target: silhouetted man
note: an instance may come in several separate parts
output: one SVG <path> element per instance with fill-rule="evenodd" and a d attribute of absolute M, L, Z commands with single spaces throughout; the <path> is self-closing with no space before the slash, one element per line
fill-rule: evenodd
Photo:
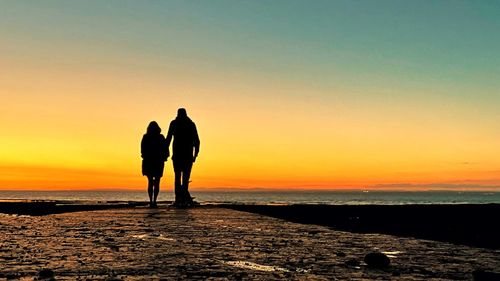
<path fill-rule="evenodd" d="M 168 149 L 173 136 L 174 139 L 172 147 L 173 153 L 172 157 L 175 175 L 175 205 L 180 206 L 194 204 L 188 190 L 189 182 L 192 166 L 198 156 L 200 143 L 195 123 L 187 116 L 187 111 L 183 108 L 178 108 L 177 117 L 170 124 L 166 140 Z"/>

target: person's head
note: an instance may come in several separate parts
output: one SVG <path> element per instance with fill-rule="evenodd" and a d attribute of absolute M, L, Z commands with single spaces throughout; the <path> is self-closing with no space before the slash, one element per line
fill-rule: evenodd
<path fill-rule="evenodd" d="M 187 113 L 185 108 L 179 108 L 177 112 L 177 117 L 178 117 L 182 118 L 187 117 Z"/>
<path fill-rule="evenodd" d="M 147 129 L 147 134 L 159 134 L 161 133 L 161 129 L 156 121 L 151 121 L 148 126 Z"/>

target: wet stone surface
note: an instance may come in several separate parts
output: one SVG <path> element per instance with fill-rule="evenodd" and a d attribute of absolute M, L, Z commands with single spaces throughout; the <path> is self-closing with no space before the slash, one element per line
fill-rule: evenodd
<path fill-rule="evenodd" d="M 51 270 L 56 280 L 241 280 L 464 280 L 471 280 L 473 270 L 480 269 L 497 271 L 500 267 L 500 251 L 454 245 L 445 243 L 375 234 L 359 234 L 337 231 L 321 226 L 297 224 L 259 215 L 213 207 L 200 207 L 192 209 L 177 209 L 163 207 L 158 209 L 136 208 L 69 213 L 36 217 L 4 215 L 0 214 L 0 280 L 38 280 L 41 270 Z M 372 269 L 362 262 L 366 254 L 371 252 L 384 252 L 391 260 L 391 265 L 384 269 Z"/>

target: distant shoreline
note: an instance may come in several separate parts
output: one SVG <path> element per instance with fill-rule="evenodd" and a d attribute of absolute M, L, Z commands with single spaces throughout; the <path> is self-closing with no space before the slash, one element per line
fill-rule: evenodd
<path fill-rule="evenodd" d="M 239 190 L 223 191 L 198 191 L 194 190 L 190 193 L 201 203 L 214 204 L 313 204 L 336 205 L 394 205 L 417 204 L 471 204 L 500 203 L 500 192 L 484 192 L 472 191 L 468 192 L 456 191 L 449 191 L 443 192 L 439 191 L 421 192 L 417 191 L 405 192 L 381 191 L 301 191 L 293 190 L 277 191 L 243 191 Z M 139 202 L 144 202 L 148 201 L 147 191 L 82 191 L 66 190 L 64 191 L 0 191 L 0 200 L 14 200 L 51 201 L 55 200 L 64 201 L 71 201 L 128 202 L 132 201 Z M 168 188 L 162 188 L 158 200 L 163 201 L 174 201 L 174 192 Z"/>

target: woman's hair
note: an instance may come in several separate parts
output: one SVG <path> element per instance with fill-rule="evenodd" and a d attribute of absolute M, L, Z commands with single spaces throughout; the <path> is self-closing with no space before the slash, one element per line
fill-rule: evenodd
<path fill-rule="evenodd" d="M 161 133 L 161 129 L 156 121 L 151 121 L 148 126 L 147 128 L 147 132 L 146 133 L 151 135 L 155 134 L 159 134 Z"/>

